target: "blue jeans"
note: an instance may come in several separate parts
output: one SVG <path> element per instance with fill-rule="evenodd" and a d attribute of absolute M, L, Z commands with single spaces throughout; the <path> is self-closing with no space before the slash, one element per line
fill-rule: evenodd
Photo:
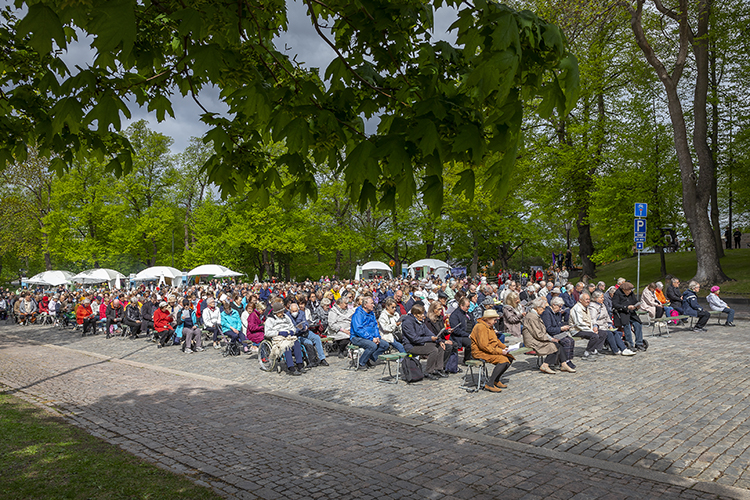
<path fill-rule="evenodd" d="M 309 330 L 306 337 L 299 337 L 300 340 L 305 346 L 314 347 L 317 353 L 319 361 L 325 359 L 325 355 L 321 339 L 318 335 Z"/>
<path fill-rule="evenodd" d="M 620 332 L 607 330 L 606 332 L 607 336 L 607 340 L 614 354 L 617 354 L 623 351 L 626 347 L 621 337 Z M 600 330 L 600 334 L 601 332 L 604 330 Z"/>
<path fill-rule="evenodd" d="M 298 365 L 302 365 L 304 361 L 301 349 L 301 346 L 299 338 L 294 342 L 292 348 L 287 349 L 284 353 L 284 357 L 287 367 L 290 368 L 296 363 Z M 292 335 L 288 332 L 280 332 L 279 335 L 286 337 Z"/>
<path fill-rule="evenodd" d="M 351 336 L 349 341 L 353 344 L 364 349 L 364 353 L 360 357 L 359 364 L 363 366 L 368 362 L 371 358 L 373 362 L 377 361 L 377 358 L 382 354 L 390 347 L 389 343 L 381 339 L 377 344 L 370 340 L 355 336 Z"/>
<path fill-rule="evenodd" d="M 395 340 L 394 341 L 389 343 L 389 344 L 395 348 L 396 348 L 399 353 L 404 353 L 406 352 L 405 349 L 402 344 Z"/>
<path fill-rule="evenodd" d="M 727 314 L 726 324 L 727 323 L 733 323 L 735 312 L 733 309 L 727 307 L 723 309 L 723 312 Z"/>
<path fill-rule="evenodd" d="M 638 322 L 632 322 L 628 324 L 622 326 L 625 334 L 625 339 L 628 344 L 633 345 L 633 342 L 631 330 L 635 332 L 635 345 L 639 346 L 643 346 L 643 341 L 642 324 Z"/>

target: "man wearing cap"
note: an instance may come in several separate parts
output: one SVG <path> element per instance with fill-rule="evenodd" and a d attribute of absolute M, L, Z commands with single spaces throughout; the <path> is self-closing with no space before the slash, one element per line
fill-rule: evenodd
<path fill-rule="evenodd" d="M 365 297 L 361 306 L 356 309 L 351 319 L 350 338 L 350 342 L 355 345 L 364 349 L 364 353 L 360 356 L 358 369 L 363 371 L 370 367 L 374 367 L 379 355 L 383 354 L 391 345 L 381 338 L 377 321 L 374 312 L 374 300 L 370 297 Z"/>
<path fill-rule="evenodd" d="M 498 339 L 494 329 L 494 325 L 499 315 L 495 309 L 487 309 L 473 328 L 470 335 L 472 344 L 471 351 L 474 358 L 483 360 L 487 362 L 495 365 L 494 369 L 487 382 L 484 388 L 489 391 L 494 392 L 500 392 L 507 386 L 500 381 L 500 378 L 510 365 L 514 358 L 509 352 L 507 347 L 501 342 Z"/>
<path fill-rule="evenodd" d="M 643 340 L 642 325 L 636 311 L 638 306 L 638 302 L 636 297 L 632 292 L 634 288 L 632 283 L 625 280 L 614 293 L 612 298 L 613 318 L 615 327 L 622 327 L 625 334 L 625 339 L 631 349 L 634 347 L 637 350 L 646 351 L 649 345 Z M 633 344 L 632 332 L 635 332 L 635 344 Z"/>
<path fill-rule="evenodd" d="M 283 302 L 279 299 L 271 299 L 271 313 L 266 320 L 264 326 L 264 334 L 266 339 L 271 339 L 277 336 L 294 336 L 295 328 L 294 324 L 291 319 L 287 314 Z M 298 376 L 306 372 L 299 339 L 297 339 L 291 348 L 285 350 L 284 355 L 285 362 L 287 366 L 287 373 L 294 376 Z"/>
<path fill-rule="evenodd" d="M 726 304 L 723 300 L 719 298 L 720 288 L 719 286 L 714 286 L 711 289 L 711 293 L 707 297 L 707 301 L 711 310 L 716 311 L 721 311 L 727 314 L 727 318 L 724 326 L 734 327 L 736 325 L 733 323 L 735 311 Z"/>

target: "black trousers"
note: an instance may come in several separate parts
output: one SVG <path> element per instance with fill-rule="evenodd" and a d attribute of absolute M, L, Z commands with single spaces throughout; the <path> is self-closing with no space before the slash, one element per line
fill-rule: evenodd
<path fill-rule="evenodd" d="M 604 343 L 606 339 L 606 333 L 603 331 L 601 335 L 592 331 L 579 331 L 576 335 L 581 338 L 588 339 L 588 343 L 585 351 L 592 352 L 595 350 L 601 350 Z"/>
<path fill-rule="evenodd" d="M 444 367 L 445 352 L 442 347 L 434 342 L 428 342 L 420 346 L 413 346 L 409 353 L 414 355 L 425 356 L 427 357 L 427 363 L 426 372 L 431 374 L 438 370 L 442 370 Z"/>
<path fill-rule="evenodd" d="M 95 331 L 96 325 L 96 318 L 94 317 L 88 317 L 83 319 L 83 334 L 84 334 L 88 333 L 91 328 Z"/>
<path fill-rule="evenodd" d="M 710 315 L 708 311 L 702 310 L 698 312 L 698 322 L 695 326 L 695 328 L 703 328 L 708 322 L 710 318 Z"/>
<path fill-rule="evenodd" d="M 545 363 L 552 366 L 558 363 L 564 363 L 568 361 L 567 352 L 564 346 L 558 343 L 556 346 L 557 348 L 557 352 L 549 354 L 545 357 Z"/>
<path fill-rule="evenodd" d="M 468 360 L 472 359 L 471 354 L 471 337 L 464 337 L 451 335 L 450 339 L 452 340 L 457 347 L 464 347 L 463 355 L 463 359 L 464 363 Z"/>
<path fill-rule="evenodd" d="M 494 385 L 501 377 L 510 366 L 511 362 L 504 362 L 506 363 L 497 364 L 489 378 L 488 385 Z"/>
<path fill-rule="evenodd" d="M 141 319 L 141 331 L 144 335 L 148 335 L 149 328 L 153 328 L 154 324 L 152 320 Z"/>
<path fill-rule="evenodd" d="M 159 335 L 159 342 L 162 346 L 166 345 L 169 340 L 170 339 L 171 339 L 174 333 L 174 329 L 167 328 L 161 332 L 157 332 Z"/>
<path fill-rule="evenodd" d="M 141 329 L 141 323 L 138 323 L 134 321 L 124 318 L 123 320 L 123 324 L 129 326 L 130 328 L 130 333 L 132 337 L 137 338 L 138 331 Z"/>

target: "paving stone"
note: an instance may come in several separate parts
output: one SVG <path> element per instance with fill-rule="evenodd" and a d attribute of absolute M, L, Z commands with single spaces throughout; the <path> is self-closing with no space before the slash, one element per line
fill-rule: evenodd
<path fill-rule="evenodd" d="M 128 451 L 229 495 L 244 498 L 476 498 L 717 498 L 678 486 L 532 455 L 535 447 L 661 471 L 742 488 L 750 486 L 746 468 L 750 454 L 750 398 L 744 364 L 750 347 L 736 340 L 750 333 L 750 324 L 733 329 L 710 328 L 715 353 L 698 367 L 692 356 L 700 345 L 691 333 L 676 331 L 671 338 L 653 338 L 649 351 L 631 358 L 607 357 L 594 363 L 582 363 L 578 373 L 543 378 L 524 358 L 513 364 L 506 378 L 510 387 L 499 394 L 461 392 L 461 376 L 409 385 L 378 384 L 379 370 L 363 373 L 343 370 L 344 361 L 330 358 L 331 365 L 294 378 L 260 371 L 254 357 L 224 358 L 214 349 L 187 357 L 174 347 L 158 350 L 149 341 L 82 337 L 48 328 L 0 326 L 0 383 Z M 499 446 L 478 435 L 507 438 L 531 446 L 523 452 Z M 440 425 L 445 433 L 423 429 L 387 416 Z M 359 408 L 376 412 L 361 415 Z M 164 425 L 178 419 L 180 426 Z"/>

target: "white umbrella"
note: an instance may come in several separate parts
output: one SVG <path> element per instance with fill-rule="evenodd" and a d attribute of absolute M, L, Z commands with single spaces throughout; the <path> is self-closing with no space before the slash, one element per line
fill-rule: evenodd
<path fill-rule="evenodd" d="M 160 277 L 173 279 L 182 277 L 182 271 L 172 267 L 166 266 L 155 266 L 143 270 L 136 275 L 135 280 L 138 281 L 147 281 L 159 279 Z"/>
<path fill-rule="evenodd" d="M 67 271 L 54 270 L 52 271 L 46 271 L 38 274 L 25 281 L 30 284 L 35 284 L 49 286 L 69 285 L 73 274 Z"/>
<path fill-rule="evenodd" d="M 103 268 L 98 268 L 96 269 L 90 269 L 77 274 L 72 277 L 72 281 L 82 283 L 84 284 L 108 282 L 126 277 L 123 274 L 111 269 Z"/>
<path fill-rule="evenodd" d="M 187 273 L 188 276 L 212 276 L 220 278 L 242 276 L 242 274 L 234 271 L 224 266 L 212 264 L 198 266 Z"/>

